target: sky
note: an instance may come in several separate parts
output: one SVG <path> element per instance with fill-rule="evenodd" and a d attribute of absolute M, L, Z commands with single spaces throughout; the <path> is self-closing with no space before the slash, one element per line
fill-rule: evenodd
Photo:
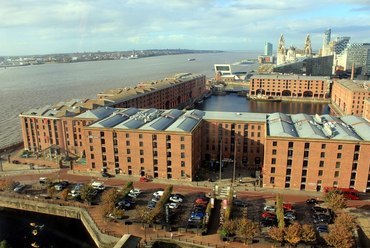
<path fill-rule="evenodd" d="M 272 43 L 275 51 L 280 34 L 284 35 L 286 46 L 292 45 L 302 49 L 307 34 L 310 34 L 314 51 L 318 51 L 322 44 L 323 32 L 330 27 L 332 31 L 332 39 L 339 36 L 351 36 L 351 42 L 370 42 L 370 0 L 339 0 L 333 1 L 319 0 L 161 0 L 21 0 L 0 0 L 0 56 L 43 54 L 77 52 L 115 51 L 155 49 L 202 49 L 232 51 L 263 51 L 265 42 Z"/>

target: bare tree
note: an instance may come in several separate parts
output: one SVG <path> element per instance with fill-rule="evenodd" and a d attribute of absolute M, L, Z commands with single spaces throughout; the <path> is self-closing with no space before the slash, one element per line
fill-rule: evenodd
<path fill-rule="evenodd" d="M 335 211 L 339 209 L 342 209 L 346 207 L 346 200 L 344 196 L 340 191 L 336 190 L 329 190 L 325 195 L 324 200 L 328 207 Z"/>
<path fill-rule="evenodd" d="M 272 239 L 281 243 L 283 243 L 284 239 L 284 229 L 282 229 L 278 227 L 273 227 L 268 230 L 268 234 Z"/>
<path fill-rule="evenodd" d="M 236 228 L 236 233 L 240 238 L 244 239 L 244 243 L 247 243 L 247 241 L 252 240 L 259 232 L 259 227 L 257 223 L 251 221 L 246 218 L 242 218 L 237 221 Z"/>
<path fill-rule="evenodd" d="M 333 224 L 330 227 L 328 235 L 324 237 L 325 240 L 328 245 L 337 248 L 349 248 L 353 247 L 355 243 L 354 240 L 352 231 L 342 225 Z"/>
<path fill-rule="evenodd" d="M 314 227 L 311 225 L 305 224 L 302 226 L 302 230 L 301 237 L 302 241 L 307 242 L 312 242 L 316 240 L 316 233 Z"/>
<path fill-rule="evenodd" d="M 301 240 L 302 233 L 302 229 L 301 225 L 297 223 L 294 223 L 286 228 L 285 229 L 285 235 L 284 239 L 289 243 L 294 246 L 300 242 Z"/>

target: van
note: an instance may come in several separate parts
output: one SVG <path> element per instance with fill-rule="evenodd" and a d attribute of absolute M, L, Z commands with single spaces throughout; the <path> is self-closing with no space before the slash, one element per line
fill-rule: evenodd
<path fill-rule="evenodd" d="M 92 183 L 92 187 L 95 189 L 102 190 L 106 189 L 105 188 L 104 184 L 101 182 L 96 182 L 96 181 Z"/>

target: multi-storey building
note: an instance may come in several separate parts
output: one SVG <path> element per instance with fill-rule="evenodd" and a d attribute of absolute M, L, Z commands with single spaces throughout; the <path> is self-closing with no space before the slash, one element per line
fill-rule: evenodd
<path fill-rule="evenodd" d="M 351 115 L 362 116 L 364 109 L 364 101 L 370 97 L 370 81 L 354 80 L 350 80 L 344 79 L 342 80 L 335 80 L 332 87 L 331 100 L 332 106 L 333 104 L 335 108 L 340 110 L 341 114 L 346 115 Z"/>
<path fill-rule="evenodd" d="M 205 111 L 205 115 L 203 117 L 203 125 L 202 134 L 204 138 L 202 141 L 202 160 L 219 160 L 220 157 L 229 161 L 236 159 L 236 166 L 251 169 L 259 170 L 262 166 L 263 158 L 265 134 L 265 122 L 266 114 L 258 113 L 245 113 L 223 112 Z"/>
<path fill-rule="evenodd" d="M 330 77 L 309 76 L 289 75 L 256 75 L 251 77 L 250 84 L 250 96 L 256 96 L 260 95 L 269 96 L 279 96 L 301 98 L 318 98 L 323 99 L 329 97 L 330 84 L 331 82 L 329 78 Z"/>
<path fill-rule="evenodd" d="M 205 75 L 196 75 L 188 73 L 183 73 L 181 74 L 177 74 L 173 77 L 166 78 L 162 80 L 151 82 L 145 82 L 139 83 L 135 88 L 121 88 L 105 91 L 98 94 L 98 98 L 101 99 L 111 100 L 113 102 L 108 106 L 123 108 L 133 107 L 142 108 L 151 108 L 166 109 L 184 107 L 191 105 L 196 101 L 202 99 L 206 89 L 206 79 Z"/>
<path fill-rule="evenodd" d="M 363 115 L 362 117 L 368 121 L 370 121 L 370 98 L 368 98 L 364 100 L 364 106 Z"/>
<path fill-rule="evenodd" d="M 327 115 L 317 116 L 311 116 L 304 114 L 287 115 L 280 113 L 269 114 L 266 121 L 266 135 L 263 174 L 263 187 L 315 191 L 319 191 L 326 187 L 353 188 L 363 192 L 370 189 L 369 159 L 370 147 L 370 124 L 362 118 L 353 116 L 347 116 L 339 118 Z"/>
<path fill-rule="evenodd" d="M 27 151 L 40 152 L 50 148 L 58 154 L 65 154 L 80 156 L 84 155 L 82 127 L 105 116 L 100 116 L 106 112 L 99 110 L 89 112 L 89 115 L 80 115 L 80 119 L 74 117 L 88 110 L 95 109 L 100 106 L 127 107 L 149 108 L 150 107 L 167 108 L 178 107 L 182 108 L 203 97 L 205 90 L 205 75 L 194 75 L 186 73 L 175 75 L 174 77 L 151 83 L 140 83 L 136 88 L 130 88 L 110 90 L 98 94 L 98 99 L 76 100 L 72 100 L 68 102 L 62 102 L 55 105 L 48 105 L 44 107 L 30 110 L 20 114 L 24 146 Z"/>
<path fill-rule="evenodd" d="M 167 110 L 149 109 L 140 110 L 136 108 L 130 108 L 128 109 L 118 109 L 112 114 L 84 128 L 84 141 L 86 153 L 86 165 L 80 165 L 75 168 L 81 170 L 107 171 L 115 173 L 120 173 L 130 175 L 150 176 L 156 178 L 192 180 L 201 163 L 201 123 L 204 112 L 198 110 L 186 111 L 174 109 Z"/>
<path fill-rule="evenodd" d="M 90 100 L 92 99 L 78 100 L 75 99 L 68 102 L 61 102 L 52 106 L 53 105 L 48 105 L 41 108 L 33 109 L 20 114 L 23 142 L 24 140 L 24 149 L 35 152 L 40 152 L 48 148 L 52 148 L 55 152 L 59 153 L 67 151 L 69 146 L 78 147 L 82 147 L 80 133 L 76 133 L 77 131 L 81 132 L 81 128 L 72 128 L 72 125 L 69 130 L 68 127 L 67 122 L 62 122 L 63 117 L 67 120 L 89 109 L 97 108 L 99 106 L 104 106 L 107 102 L 104 100 Z M 74 153 L 78 153 L 74 148 L 69 152 Z"/>

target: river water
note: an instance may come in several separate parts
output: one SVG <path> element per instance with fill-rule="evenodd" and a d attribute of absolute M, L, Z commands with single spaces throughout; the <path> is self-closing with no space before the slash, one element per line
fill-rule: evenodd
<path fill-rule="evenodd" d="M 214 77 L 213 65 L 217 63 L 232 63 L 250 58 L 256 58 L 257 53 L 245 52 L 225 52 L 223 53 L 215 53 L 184 55 L 178 55 L 151 57 L 132 60 L 117 60 L 101 61 L 61 64 L 49 64 L 0 69 L 0 104 L 1 108 L 0 129 L 0 148 L 21 140 L 20 124 L 18 115 L 22 112 L 26 111 L 34 107 L 40 107 L 74 98 L 80 99 L 85 98 L 96 98 L 96 94 L 105 89 L 121 87 L 134 86 L 142 81 L 146 81 L 162 79 L 167 76 L 182 72 L 201 73 L 210 77 Z M 196 59 L 195 61 L 188 61 L 189 56 Z M 249 68 L 256 68 L 252 66 Z"/>
<path fill-rule="evenodd" d="M 79 220 L 72 219 L 52 216 L 30 212 L 24 211 L 19 211 L 8 209 L 1 209 L 0 214 L 0 240 L 6 240 L 13 248 L 30 247 L 32 243 L 36 242 L 40 247 L 45 248 L 91 248 L 96 246 L 85 228 Z M 41 230 L 40 229 L 35 237 L 32 233 L 34 229 L 30 224 L 32 222 L 44 226 Z"/>

